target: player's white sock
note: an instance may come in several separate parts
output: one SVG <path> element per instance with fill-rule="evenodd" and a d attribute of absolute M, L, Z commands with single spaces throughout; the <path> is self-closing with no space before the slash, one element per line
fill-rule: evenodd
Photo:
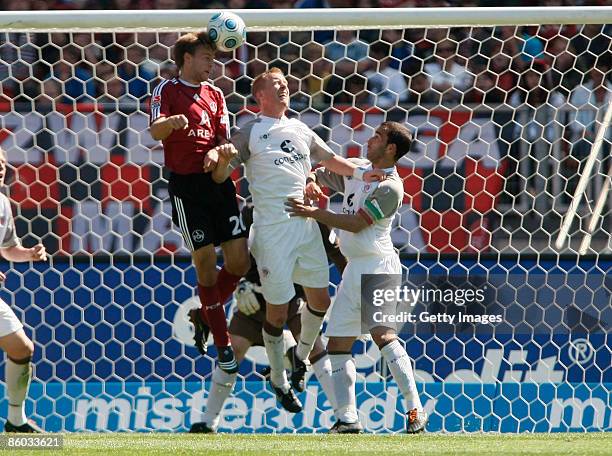
<path fill-rule="evenodd" d="M 333 409 L 337 410 L 337 404 L 335 398 L 334 387 L 332 381 L 332 371 L 331 362 L 328 356 L 325 355 L 312 364 L 313 369 L 317 378 Z"/>
<path fill-rule="evenodd" d="M 419 410 L 423 409 L 418 393 L 410 359 L 405 349 L 397 339 L 381 348 L 381 353 L 385 359 L 392 374 L 406 402 L 407 409 L 410 410 L 415 408 Z"/>
<path fill-rule="evenodd" d="M 25 401 L 28 391 L 32 374 L 32 367 L 30 361 L 22 364 L 15 363 L 14 361 L 7 357 L 5 368 L 5 379 L 9 406 L 8 407 L 8 421 L 15 426 L 19 426 L 25 424 L 27 420 L 25 413 Z"/>
<path fill-rule="evenodd" d="M 218 367 L 216 367 L 211 379 L 210 389 L 206 405 L 206 409 L 202 421 L 206 423 L 210 428 L 217 429 L 220 417 L 220 413 L 226 400 L 231 393 L 237 377 L 237 373 L 229 374 L 225 372 Z"/>
<path fill-rule="evenodd" d="M 356 374 L 356 369 L 352 354 L 329 354 L 332 370 L 332 380 L 334 393 L 337 404 L 335 411 L 335 415 L 338 420 L 348 423 L 353 423 L 358 421 L 355 392 Z"/>
<path fill-rule="evenodd" d="M 301 312 L 301 325 L 300 336 L 296 352 L 297 357 L 303 361 L 307 359 L 314 345 L 314 343 L 320 332 L 325 314 L 325 312 L 313 311 L 317 313 L 315 314 L 307 304 Z"/>
<path fill-rule="evenodd" d="M 285 352 L 283 347 L 285 347 L 283 334 L 276 336 L 267 333 L 265 329 L 262 329 L 263 340 L 270 365 L 270 379 L 274 386 L 281 388 L 284 392 L 288 391 L 290 387 L 285 370 L 284 361 Z"/>

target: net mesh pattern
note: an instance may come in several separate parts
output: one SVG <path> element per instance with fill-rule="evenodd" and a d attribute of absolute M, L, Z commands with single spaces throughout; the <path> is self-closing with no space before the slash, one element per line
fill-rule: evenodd
<path fill-rule="evenodd" d="M 517 322 L 494 334 L 461 333 L 441 334 L 422 324 L 403 338 L 415 365 L 433 429 L 460 430 L 549 429 L 589 430 L 610 427 L 599 417 L 601 385 L 610 382 L 610 268 L 612 193 L 608 198 L 586 260 L 560 260 L 553 245 L 612 95 L 610 76 L 610 25 L 566 25 L 385 30 L 249 33 L 248 42 L 232 54 L 218 54 L 212 80 L 225 93 L 233 125 L 239 127 L 258 113 L 249 86 L 255 75 L 275 65 L 286 72 L 291 94 L 290 115 L 300 118 L 344 157 L 365 155 L 366 141 L 384 119 L 407 123 L 416 137 L 412 150 L 397 164 L 405 189 L 404 203 L 393 225 L 392 236 L 408 273 L 496 275 L 515 298 L 501 314 Z M 7 280 L 5 296 L 36 341 L 35 375 L 41 386 L 39 397 L 28 404 L 49 429 L 181 429 L 183 413 L 196 421 L 205 401 L 172 403 L 167 390 L 157 392 L 146 383 L 170 385 L 209 380 L 215 358 L 198 356 L 191 342 L 186 310 L 199 304 L 194 296 L 195 275 L 179 231 L 172 225 L 162 147 L 148 132 L 148 98 L 160 79 L 177 76 L 170 52 L 177 33 L 14 33 L 0 33 L 0 143 L 11 165 L 7 181 L 18 232 L 27 247 L 40 240 L 54 257 L 51 265 L 17 265 Z M 228 430 L 262 431 L 328 428 L 332 417 L 322 392 L 314 403 L 317 423 L 280 414 L 268 421 L 261 413 L 242 421 L 226 417 L 259 396 L 245 382 L 261 382 L 260 370 L 266 362 L 263 348 L 254 348 L 247 357 L 221 427 Z M 382 412 L 390 397 L 383 387 L 390 378 L 373 342 L 360 342 L 356 354 L 359 379 L 383 386 L 362 391 L 368 406 L 364 424 L 371 430 L 397 430 L 402 416 L 399 404 L 395 415 Z M 575 254 L 592 209 L 612 164 L 608 129 L 567 245 L 560 253 Z M 563 412 L 574 403 L 537 385 L 564 382 L 572 393 L 581 389 L 586 419 Z M 527 398 L 511 392 L 484 413 L 477 405 L 500 393 L 494 388 L 527 388 L 534 385 L 538 393 Z M 466 418 L 443 385 L 454 382 L 466 390 L 473 388 Z M 156 399 L 158 418 L 138 421 L 139 397 Z M 546 420 L 522 419 L 512 411 L 526 403 L 529 408 L 548 410 Z M 241 203 L 249 201 L 248 186 L 240 169 L 233 174 Z M 595 360 L 582 365 L 577 358 L 597 346 Z M 338 210 L 342 202 L 340 195 L 329 194 L 329 207 Z M 165 405 L 180 412 L 163 414 Z M 68 400 L 78 393 L 83 403 Z"/>

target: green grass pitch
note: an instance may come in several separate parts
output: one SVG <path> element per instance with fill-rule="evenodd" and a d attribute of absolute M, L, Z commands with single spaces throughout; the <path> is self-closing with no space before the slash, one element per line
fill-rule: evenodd
<path fill-rule="evenodd" d="M 485 454 L 522 455 L 580 455 L 612 455 L 612 433 L 566 434 L 527 434 L 521 435 L 499 434 L 462 434 L 454 435 L 428 434 L 415 436 L 403 435 L 371 435 L 345 436 L 320 434 L 316 435 L 236 435 L 229 434 L 207 435 L 173 434 L 123 434 L 111 433 L 107 434 L 65 434 L 63 450 L 29 452 L 24 450 L 10 454 L 61 455 L 93 455 L 118 456 L 177 455 L 190 454 L 202 456 L 215 455 L 236 455 L 240 456 L 263 455 L 301 456 L 368 455 L 477 455 Z M 0 453 L 8 454 L 7 450 Z"/>

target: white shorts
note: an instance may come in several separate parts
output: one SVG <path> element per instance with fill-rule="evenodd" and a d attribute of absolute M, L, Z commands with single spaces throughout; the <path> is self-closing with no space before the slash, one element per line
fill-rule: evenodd
<path fill-rule="evenodd" d="M 0 338 L 11 334 L 23 328 L 23 326 L 7 303 L 0 299 Z"/>
<path fill-rule="evenodd" d="M 288 303 L 295 294 L 294 283 L 311 288 L 327 288 L 329 284 L 329 267 L 319 227 L 313 219 L 296 217 L 284 222 L 271 225 L 252 227 L 251 238 L 251 252 L 256 260 L 262 286 L 262 294 L 268 303 L 279 305 Z"/>
<path fill-rule="evenodd" d="M 341 280 L 336 296 L 329 314 L 329 319 L 325 334 L 328 337 L 358 337 L 363 334 L 361 304 L 361 274 L 401 274 L 401 263 L 397 255 L 384 257 L 366 257 L 349 259 Z"/>

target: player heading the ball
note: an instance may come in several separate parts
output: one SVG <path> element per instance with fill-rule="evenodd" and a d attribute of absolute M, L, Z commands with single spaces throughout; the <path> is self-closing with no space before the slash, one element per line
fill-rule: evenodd
<path fill-rule="evenodd" d="M 182 232 L 185 244 L 190 251 L 197 275 L 197 286 L 202 308 L 192 310 L 189 315 L 195 329 L 195 343 L 200 353 L 206 354 L 206 342 L 210 327 L 218 353 L 219 367 L 229 373 L 236 372 L 238 368 L 231 344 L 223 305 L 234 290 L 240 278 L 248 271 L 250 264 L 246 240 L 247 234 L 238 208 L 234 183 L 228 176 L 218 183 L 212 179 L 211 172 L 216 166 L 218 158 L 216 147 L 229 141 L 229 118 L 223 92 L 208 82 L 215 55 L 215 47 L 206 32 L 184 34 L 174 45 L 174 57 L 180 75 L 172 79 L 163 79 L 153 92 L 151 100 L 150 130 L 153 138 L 163 142 L 165 165 L 169 171 L 169 191 L 172 207 L 172 219 Z M 217 273 L 215 246 L 221 246 L 224 257 L 224 267 Z"/>

